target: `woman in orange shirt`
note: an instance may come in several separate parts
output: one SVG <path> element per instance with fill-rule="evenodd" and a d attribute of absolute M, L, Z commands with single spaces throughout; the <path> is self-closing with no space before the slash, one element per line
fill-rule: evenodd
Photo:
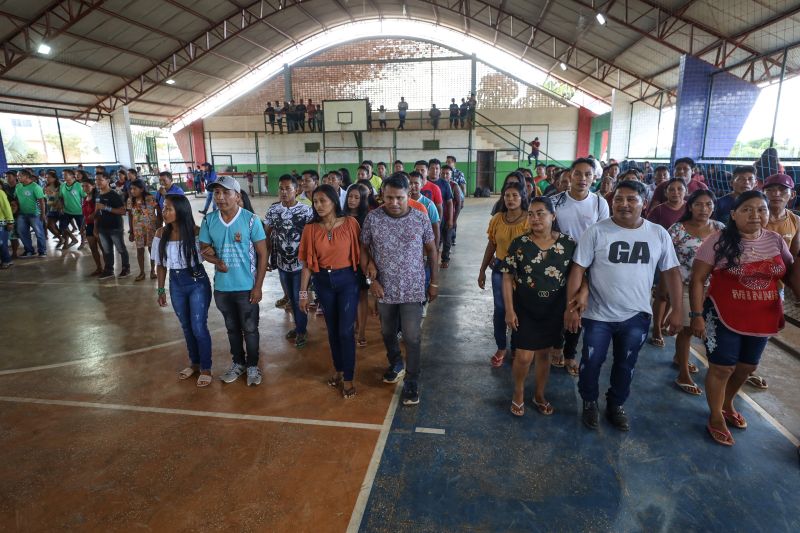
<path fill-rule="evenodd" d="M 299 259 L 303 266 L 299 296 L 301 312 L 307 313 L 309 301 L 308 296 L 308 286 L 313 275 L 314 286 L 324 312 L 335 373 L 328 381 L 328 385 L 341 389 L 343 398 L 352 398 L 356 393 L 353 383 L 355 363 L 355 324 L 359 298 L 359 285 L 357 273 L 360 256 L 360 228 L 355 218 L 346 215 L 342 209 L 337 192 L 329 185 L 321 185 L 312 194 L 313 220 L 304 227 L 299 250 Z"/>

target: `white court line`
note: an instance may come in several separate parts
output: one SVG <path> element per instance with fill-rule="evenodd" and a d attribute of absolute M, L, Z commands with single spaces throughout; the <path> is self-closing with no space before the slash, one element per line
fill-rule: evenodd
<path fill-rule="evenodd" d="M 356 533 L 359 531 L 381 459 L 397 408 L 402 387 L 402 382 L 397 384 L 383 423 L 380 434 L 377 441 L 363 482 L 347 528 L 347 533 Z"/>
<path fill-rule="evenodd" d="M 34 398 L 0 396 L 0 401 L 15 403 L 51 405 L 70 407 L 77 407 L 123 411 L 205 417 L 290 424 L 321 426 L 379 431 L 384 427 L 376 424 L 296 418 L 274 416 L 231 413 L 165 408 L 90 402 L 40 399 Z"/>
<path fill-rule="evenodd" d="M 792 443 L 795 447 L 800 447 L 800 439 L 796 436 L 770 414 L 750 396 L 740 390 L 737 394 L 740 396 L 764 418 Z M 707 368 L 709 365 L 707 358 L 694 348 L 690 346 L 691 351 Z"/>
<path fill-rule="evenodd" d="M 43 370 L 79 365 L 94 361 L 103 360 L 127 356 L 149 351 L 151 350 L 184 343 L 185 339 L 180 339 L 150 346 L 118 353 L 92 357 L 45 365 L 5 370 L 0 371 L 0 376 L 14 374 Z M 214 329 L 210 333 L 218 333 L 226 330 L 222 329 Z"/>
<path fill-rule="evenodd" d="M 446 433 L 444 429 L 435 428 L 417 427 L 415 429 L 416 434 L 417 433 L 444 435 Z"/>
<path fill-rule="evenodd" d="M 6 284 L 29 285 L 54 285 L 71 286 L 76 285 L 85 286 L 91 283 L 95 283 L 99 287 L 108 287 L 131 288 L 153 290 L 152 285 L 142 284 L 131 285 L 123 284 L 117 284 L 105 283 L 91 279 L 87 279 L 86 281 L 62 282 L 38 281 L 22 281 L 0 280 L 0 285 Z"/>

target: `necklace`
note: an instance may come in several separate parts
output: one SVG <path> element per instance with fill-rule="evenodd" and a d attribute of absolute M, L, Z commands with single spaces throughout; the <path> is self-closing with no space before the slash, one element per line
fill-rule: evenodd
<path fill-rule="evenodd" d="M 332 223 L 329 228 L 327 223 L 323 222 L 322 223 L 323 228 L 326 230 L 327 234 L 327 238 L 330 243 L 332 240 L 332 230 L 335 228 L 337 220 L 335 217 Z"/>
<path fill-rule="evenodd" d="M 506 213 L 503 213 L 503 218 L 506 223 L 506 224 L 511 225 L 515 224 L 524 216 L 526 216 L 526 213 L 522 212 L 514 219 L 510 221 L 508 217 L 509 213 L 508 212 L 504 212 Z"/>

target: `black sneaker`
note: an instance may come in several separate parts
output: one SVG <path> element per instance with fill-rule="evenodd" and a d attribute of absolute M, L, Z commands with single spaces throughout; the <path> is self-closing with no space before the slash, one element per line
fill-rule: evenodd
<path fill-rule="evenodd" d="M 114 277 L 114 273 L 112 272 L 104 272 L 96 279 L 100 280 L 113 279 Z"/>
<path fill-rule="evenodd" d="M 32 252 L 26 252 L 19 256 L 19 259 L 26 259 L 35 258 L 36 256 L 37 255 Z"/>
<path fill-rule="evenodd" d="M 405 369 L 401 362 L 396 365 L 391 365 L 383 375 L 383 382 L 393 384 L 399 382 L 401 378 L 405 375 Z"/>
<path fill-rule="evenodd" d="M 406 381 L 404 384 L 402 394 L 402 401 L 403 405 L 415 405 L 419 404 L 419 395 L 417 383 L 414 381 Z"/>
<path fill-rule="evenodd" d="M 583 406 L 582 421 L 588 428 L 593 429 L 597 429 L 599 426 L 599 414 L 598 409 L 597 402 L 590 402 L 584 401 Z"/>
<path fill-rule="evenodd" d="M 621 431 L 630 431 L 630 426 L 628 418 L 622 406 L 616 406 L 611 404 L 607 404 L 605 414 L 608 421 L 615 427 Z"/>
<path fill-rule="evenodd" d="M 119 275 L 120 278 L 122 278 L 126 277 L 130 275 L 130 269 L 128 268 L 123 268 Z"/>

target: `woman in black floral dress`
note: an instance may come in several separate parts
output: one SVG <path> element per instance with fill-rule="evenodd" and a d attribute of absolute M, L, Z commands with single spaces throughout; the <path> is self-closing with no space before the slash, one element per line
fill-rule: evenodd
<path fill-rule="evenodd" d="M 516 417 L 524 414 L 524 384 L 531 364 L 535 358 L 535 390 L 533 402 L 538 411 L 545 415 L 553 414 L 553 408 L 545 398 L 544 393 L 549 374 L 551 353 L 563 347 L 563 316 L 567 306 L 566 285 L 576 243 L 570 237 L 559 232 L 555 223 L 555 209 L 549 197 L 537 197 L 531 201 L 528 210 L 528 232 L 511 242 L 503 267 L 503 290 L 507 323 L 512 330 L 512 342 L 516 348 L 513 369 L 515 388 L 511 411 Z"/>

